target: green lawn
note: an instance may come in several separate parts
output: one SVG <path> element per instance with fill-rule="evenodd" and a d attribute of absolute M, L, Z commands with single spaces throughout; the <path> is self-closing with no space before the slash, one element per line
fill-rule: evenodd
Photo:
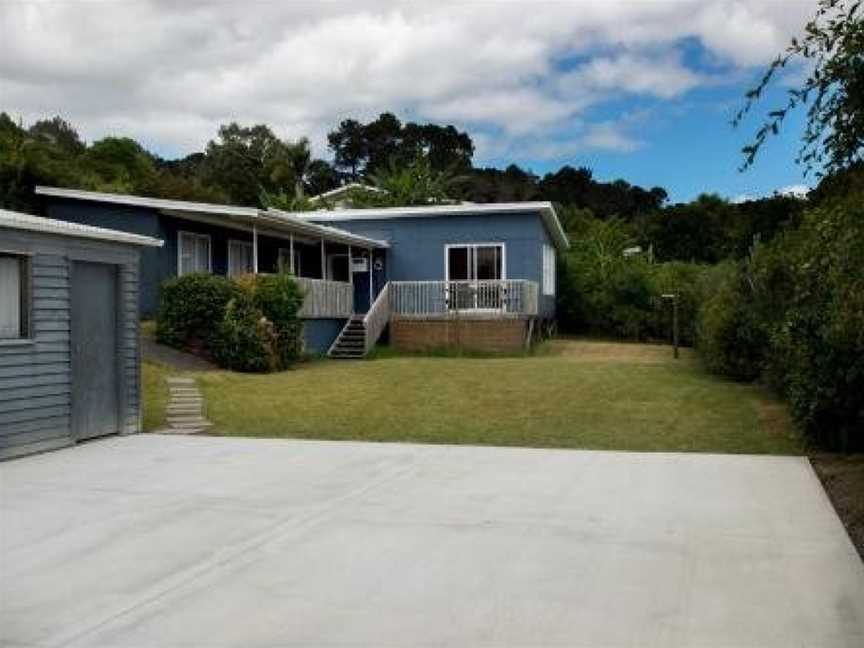
<path fill-rule="evenodd" d="M 166 379 L 171 373 L 170 369 L 159 364 L 145 361 L 143 364 L 142 379 L 144 398 L 143 425 L 144 431 L 151 431 L 157 429 L 163 425 L 169 394 Z"/>
<path fill-rule="evenodd" d="M 798 454 L 804 449 L 781 407 L 760 388 L 723 381 L 707 375 L 688 350 L 675 362 L 668 347 L 579 341 L 554 341 L 533 355 L 515 358 L 401 357 L 385 354 L 375 360 L 355 362 L 314 361 L 282 374 L 249 375 L 218 371 L 198 374 L 207 404 L 207 416 L 223 435 L 605 449 L 648 451 L 697 451 Z M 146 402 L 155 402 L 151 392 Z"/>

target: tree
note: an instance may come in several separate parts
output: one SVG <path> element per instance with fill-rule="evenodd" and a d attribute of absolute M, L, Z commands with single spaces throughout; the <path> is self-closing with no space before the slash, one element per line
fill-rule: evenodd
<path fill-rule="evenodd" d="M 796 162 L 803 166 L 806 174 L 814 170 L 818 175 L 833 173 L 861 161 L 864 150 L 864 88 L 864 22 L 861 15 L 861 0 L 819 0 L 815 17 L 805 25 L 803 37 L 792 39 L 786 50 L 773 61 L 757 85 L 746 93 L 744 105 L 734 117 L 733 124 L 738 126 L 782 70 L 793 63 L 799 63 L 809 72 L 801 86 L 787 90 L 785 103 L 770 110 L 754 136 L 752 143 L 741 149 L 744 156 L 743 169 L 750 167 L 769 136 L 777 135 L 789 112 L 806 106 L 807 122 Z"/>
<path fill-rule="evenodd" d="M 311 159 L 308 140 L 304 138 L 296 142 L 281 141 L 268 126 L 261 124 L 246 128 L 232 122 L 219 128 L 218 139 L 208 143 L 204 165 L 204 177 L 207 182 L 223 189 L 231 201 L 239 204 L 254 205 L 261 203 L 262 194 L 277 194 L 281 192 L 302 193 L 302 184 Z"/>
<path fill-rule="evenodd" d="M 82 167 L 93 176 L 91 181 L 93 188 L 124 193 L 142 192 L 154 182 L 156 174 L 155 162 L 151 155 L 135 141 L 129 138 L 107 137 L 93 143 L 83 156 Z"/>
<path fill-rule="evenodd" d="M 409 166 L 420 156 L 426 157 L 432 169 L 441 172 L 463 173 L 471 168 L 474 147 L 470 136 L 451 125 L 419 124 L 411 122 L 404 124 L 391 112 L 380 113 L 377 119 L 365 124 L 350 119 L 340 122 L 339 127 L 328 134 L 328 144 L 334 155 L 334 165 L 347 179 L 355 181 L 379 172 L 386 172 L 392 164 Z"/>
<path fill-rule="evenodd" d="M 377 196 L 366 196 L 366 200 L 379 204 L 402 206 L 440 204 L 449 202 L 448 189 L 460 179 L 449 173 L 434 170 L 428 156 L 421 155 L 408 165 L 399 165 L 393 160 L 387 170 L 371 176 L 374 186 L 386 192 Z"/>
<path fill-rule="evenodd" d="M 75 128 L 68 122 L 64 120 L 58 115 L 50 119 L 38 120 L 29 129 L 29 134 L 38 139 L 55 146 L 67 154 L 75 156 L 83 153 L 86 147 Z"/>
<path fill-rule="evenodd" d="M 366 159 L 366 151 L 362 123 L 352 119 L 342 120 L 337 129 L 328 133 L 328 144 L 334 155 L 334 163 L 336 168 L 353 180 L 358 178 L 365 165 Z"/>

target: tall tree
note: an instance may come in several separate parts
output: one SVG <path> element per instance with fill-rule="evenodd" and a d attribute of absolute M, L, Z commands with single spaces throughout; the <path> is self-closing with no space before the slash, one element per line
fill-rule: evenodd
<path fill-rule="evenodd" d="M 757 85 L 747 92 L 745 103 L 733 119 L 733 124 L 740 125 L 781 71 L 794 63 L 801 64 L 808 74 L 800 86 L 789 89 L 784 103 L 769 111 L 750 144 L 743 148 L 744 159 L 742 169 L 752 165 L 768 137 L 778 134 L 785 119 L 795 109 L 806 107 L 807 121 L 797 162 L 804 166 L 805 174 L 815 170 L 818 175 L 839 171 L 861 161 L 864 150 L 864 45 L 864 22 L 861 11 L 861 0 L 819 0 L 815 17 L 805 25 L 803 36 L 792 39 L 786 50 L 773 61 Z"/>
<path fill-rule="evenodd" d="M 328 133 L 328 144 L 334 155 L 334 164 L 338 170 L 353 180 L 357 179 L 364 168 L 367 160 L 367 156 L 362 123 L 352 119 L 342 120 L 337 129 Z"/>

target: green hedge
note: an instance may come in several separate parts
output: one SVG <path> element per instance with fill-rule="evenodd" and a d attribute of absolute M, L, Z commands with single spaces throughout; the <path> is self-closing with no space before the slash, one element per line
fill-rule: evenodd
<path fill-rule="evenodd" d="M 248 372 L 268 372 L 289 368 L 302 354 L 302 323 L 298 315 L 304 296 L 302 289 L 290 274 L 281 273 L 276 275 L 251 275 L 235 280 L 223 276 L 203 275 L 189 275 L 166 282 L 161 290 L 161 304 L 157 322 L 157 339 L 165 344 L 209 356 L 223 368 Z"/>
<path fill-rule="evenodd" d="M 748 261 L 719 268 L 699 312 L 698 349 L 710 371 L 733 378 L 748 380 L 759 377 L 777 389 L 785 398 L 799 427 L 815 442 L 825 448 L 847 450 L 864 448 L 864 208 L 859 200 L 809 211 L 798 229 L 785 233 L 766 246 L 756 245 Z"/>
<path fill-rule="evenodd" d="M 200 348 L 209 346 L 211 338 L 222 319 L 228 302 L 242 291 L 237 283 L 225 277 L 206 274 L 191 274 L 165 281 L 160 291 L 160 309 L 157 317 L 156 338 L 160 343 L 180 348 Z"/>

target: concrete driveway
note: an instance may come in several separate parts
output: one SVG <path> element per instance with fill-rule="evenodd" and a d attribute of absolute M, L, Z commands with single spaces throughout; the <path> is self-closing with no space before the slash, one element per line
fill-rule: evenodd
<path fill-rule="evenodd" d="M 143 435 L 105 440 L 0 465 L 0 644 L 8 646 L 454 646 L 853 647 L 864 646 L 864 569 L 806 460 L 798 458 L 624 453 L 179 437 Z"/>

